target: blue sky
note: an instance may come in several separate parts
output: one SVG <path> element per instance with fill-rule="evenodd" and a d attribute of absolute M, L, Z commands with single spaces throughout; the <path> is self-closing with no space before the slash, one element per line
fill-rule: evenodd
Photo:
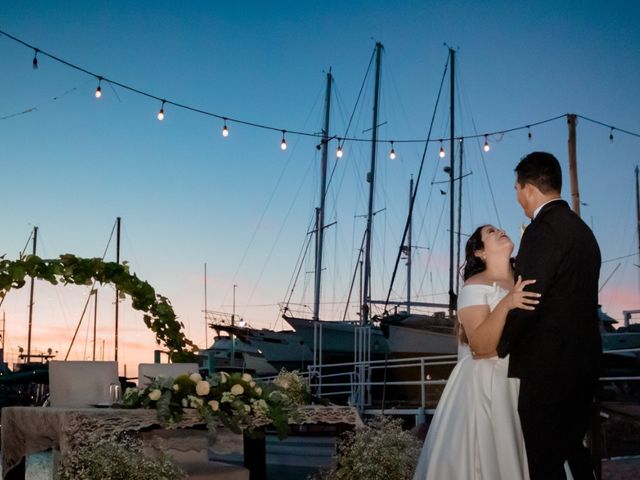
<path fill-rule="evenodd" d="M 448 52 L 443 42 L 457 48 L 457 136 L 509 129 L 572 112 L 638 133 L 640 58 L 640 7 L 632 1 L 596 2 L 387 2 L 375 1 L 339 2 L 84 2 L 4 1 L 0 6 L 0 29 L 36 47 L 103 76 L 166 99 L 229 117 L 289 130 L 317 132 L 321 126 L 325 73 L 330 66 L 335 77 L 331 131 L 342 136 L 354 110 L 350 134 L 366 138 L 371 124 L 372 81 L 367 80 L 360 104 L 353 109 L 376 41 L 384 43 L 380 139 L 425 138 Z M 200 345 L 205 344 L 203 264 L 208 263 L 208 308 L 230 312 L 234 283 L 238 313 L 255 326 L 280 327 L 277 303 L 283 301 L 318 198 L 319 155 L 313 139 L 287 134 L 288 151 L 279 151 L 280 133 L 229 123 L 230 137 L 221 138 L 222 121 L 167 105 L 163 123 L 154 118 L 161 103 L 103 83 L 103 98 L 95 100 L 96 79 L 40 56 L 38 71 L 31 68 L 33 51 L 1 36 L 0 118 L 0 136 L 2 252 L 15 259 L 34 225 L 40 226 L 39 254 L 50 258 L 68 252 L 83 256 L 102 256 L 116 216 L 123 218 L 122 255 L 133 271 L 171 299 L 190 337 Z M 593 227 L 606 260 L 638 252 L 633 169 L 638 163 L 639 138 L 614 131 L 614 142 L 609 142 L 609 128 L 578 121 L 578 159 L 583 218 Z M 520 157 L 531 150 L 551 150 L 566 166 L 567 130 L 564 119 L 533 128 L 530 142 L 526 130 L 490 137 L 491 152 L 481 153 L 481 142 L 465 141 L 465 181 L 463 193 L 463 233 L 484 222 L 499 223 L 517 241 L 524 217 L 513 195 L 513 168 Z M 336 317 L 342 310 L 364 224 L 358 216 L 366 212 L 366 175 L 370 153 L 368 144 L 348 142 L 329 189 L 327 221 L 338 223 L 327 231 L 323 317 Z M 399 158 L 390 162 L 387 143 L 379 145 L 375 207 L 386 209 L 375 217 L 373 296 L 385 295 L 407 206 L 408 178 L 417 172 L 423 144 L 394 144 Z M 430 183 L 446 179 L 436 143 L 430 144 L 416 211 L 416 253 L 413 291 L 423 299 L 443 300 L 447 284 L 447 213 L 439 220 L 448 198 Z M 34 315 L 34 348 L 66 351 L 82 309 L 84 289 L 38 285 Z M 600 294 L 606 312 L 619 319 L 622 310 L 640 307 L 638 257 L 603 263 L 601 283 L 614 273 Z M 128 368 L 152 357 L 153 342 L 138 314 L 123 306 L 124 345 L 120 347 Z M 7 317 L 6 353 L 14 356 L 26 336 L 28 291 L 11 292 L 2 307 Z M 104 341 L 105 359 L 112 353 L 112 291 L 108 286 L 100 296 L 99 339 Z M 434 124 L 433 139 L 448 137 L 448 79 Z M 311 305 L 311 264 L 305 264 L 292 302 Z M 86 320 L 71 358 L 84 358 L 91 349 Z M 404 295 L 403 272 L 393 295 Z M 116 259 L 113 242 L 106 259 Z M 36 106 L 32 113 L 11 116 Z"/>

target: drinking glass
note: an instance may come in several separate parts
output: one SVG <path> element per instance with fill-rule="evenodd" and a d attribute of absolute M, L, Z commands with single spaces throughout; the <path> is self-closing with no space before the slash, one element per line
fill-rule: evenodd
<path fill-rule="evenodd" d="M 121 387 L 119 383 L 111 383 L 109 386 L 109 403 L 110 405 L 119 404 L 121 401 Z"/>

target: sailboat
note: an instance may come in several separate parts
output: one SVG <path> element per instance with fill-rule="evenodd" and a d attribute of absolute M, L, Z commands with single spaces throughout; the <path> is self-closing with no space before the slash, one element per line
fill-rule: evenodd
<path fill-rule="evenodd" d="M 377 146 L 378 110 L 379 104 L 381 56 L 383 45 L 377 42 L 375 51 L 376 59 L 371 158 L 371 168 L 367 175 L 369 186 L 369 195 L 367 225 L 365 232 L 363 256 L 364 263 L 363 272 L 363 288 L 361 302 L 360 317 L 358 321 L 329 321 L 320 319 L 321 278 L 323 257 L 324 216 L 326 192 L 326 180 L 329 134 L 330 97 L 331 93 L 330 72 L 328 76 L 327 91 L 325 103 L 325 120 L 322 143 L 322 170 L 320 194 L 320 205 L 317 211 L 315 233 L 316 244 L 315 249 L 314 309 L 312 319 L 296 316 L 288 307 L 284 308 L 282 317 L 306 343 L 313 347 L 314 355 L 314 365 L 331 362 L 352 362 L 354 358 L 367 359 L 372 355 L 379 358 L 387 354 L 389 350 L 387 342 L 380 328 L 373 324 L 370 313 L 371 242 L 373 212 L 373 200 Z"/>
<path fill-rule="evenodd" d="M 55 354 L 50 347 L 46 353 L 32 353 L 32 338 L 34 283 L 34 278 L 30 279 L 29 319 L 28 324 L 27 349 L 25 354 L 25 350 L 20 346 L 18 359 L 23 361 L 15 364 L 13 372 L 5 371 L 0 372 L 0 407 L 12 405 L 41 405 L 48 391 L 48 361 L 54 358 Z M 32 242 L 32 254 L 36 256 L 37 248 L 37 237 L 39 228 L 35 225 L 30 238 Z M 3 347 L 0 351 L 0 361 L 4 371 L 4 323 L 2 341 Z M 25 254 L 23 250 L 21 257 Z"/>

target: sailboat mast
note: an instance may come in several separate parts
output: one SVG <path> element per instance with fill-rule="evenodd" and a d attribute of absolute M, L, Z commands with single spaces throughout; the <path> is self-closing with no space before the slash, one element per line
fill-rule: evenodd
<path fill-rule="evenodd" d="M 205 348 L 209 347 L 208 340 L 208 336 L 207 313 L 208 309 L 207 300 L 207 264 L 205 261 L 204 266 L 204 312 L 205 334 Z"/>
<path fill-rule="evenodd" d="M 411 279 L 412 257 L 412 219 L 411 204 L 413 196 L 413 188 L 414 184 L 413 177 L 412 175 L 410 179 L 409 194 L 409 220 L 406 255 L 407 253 L 407 313 L 410 314 L 411 312 Z"/>
<path fill-rule="evenodd" d="M 454 278 L 454 196 L 455 188 L 454 153 L 455 119 L 455 50 L 449 47 L 450 59 L 450 146 L 450 169 L 449 173 L 450 177 L 450 187 L 449 191 L 450 209 L 450 228 L 449 283 L 449 315 L 451 316 L 455 307 Z"/>
<path fill-rule="evenodd" d="M 97 325 L 97 316 L 98 294 L 98 290 L 94 289 L 92 293 L 93 293 L 94 297 L 94 314 L 93 337 L 93 345 L 92 360 L 96 362 L 96 347 Z"/>
<path fill-rule="evenodd" d="M 320 203 L 317 214 L 316 231 L 315 278 L 314 299 L 313 320 L 319 320 L 320 314 L 321 278 L 323 253 L 324 219 L 326 188 L 327 164 L 328 157 L 329 129 L 332 75 L 330 68 L 327 77 L 327 82 L 325 100 L 325 108 L 324 125 L 322 133 L 321 177 L 320 188 Z"/>
<path fill-rule="evenodd" d="M 363 283 L 362 304 L 360 320 L 361 324 L 367 323 L 370 319 L 370 297 L 371 256 L 372 221 L 373 213 L 375 171 L 377 148 L 377 134 L 380 82 L 382 44 L 378 42 L 376 45 L 376 60 L 373 119 L 371 146 L 371 168 L 367 175 L 367 181 L 369 184 L 369 196 L 364 259 L 364 274 Z"/>
<path fill-rule="evenodd" d="M 636 192 L 636 197 L 637 219 L 637 227 L 638 241 L 638 245 L 639 261 L 640 259 L 640 187 L 639 178 L 640 170 L 637 165 L 635 168 Z"/>
<path fill-rule="evenodd" d="M 33 307 L 34 303 L 33 301 L 34 293 L 34 278 L 32 275 L 30 282 L 30 290 L 29 311 L 28 334 L 27 349 L 26 362 L 29 363 L 31 356 L 31 350 L 32 328 Z M 38 226 L 35 226 L 33 232 L 33 240 L 32 244 L 33 248 L 32 253 L 35 257 L 36 254 Z"/>
<path fill-rule="evenodd" d="M 118 359 L 118 338 L 119 316 L 119 292 L 116 286 L 115 295 L 115 352 L 114 359 L 117 363 Z M 120 243 L 121 221 L 121 217 L 117 217 L 116 242 L 116 261 L 119 265 L 120 261 Z"/>

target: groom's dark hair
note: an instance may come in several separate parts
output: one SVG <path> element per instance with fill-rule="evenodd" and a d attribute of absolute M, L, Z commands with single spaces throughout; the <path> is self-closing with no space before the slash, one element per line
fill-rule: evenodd
<path fill-rule="evenodd" d="M 560 194 L 562 185 L 562 173 L 560 165 L 557 159 L 552 154 L 545 152 L 532 152 L 521 159 L 515 169 L 518 183 L 522 186 L 528 183 L 536 187 L 544 194 L 556 192 Z"/>

